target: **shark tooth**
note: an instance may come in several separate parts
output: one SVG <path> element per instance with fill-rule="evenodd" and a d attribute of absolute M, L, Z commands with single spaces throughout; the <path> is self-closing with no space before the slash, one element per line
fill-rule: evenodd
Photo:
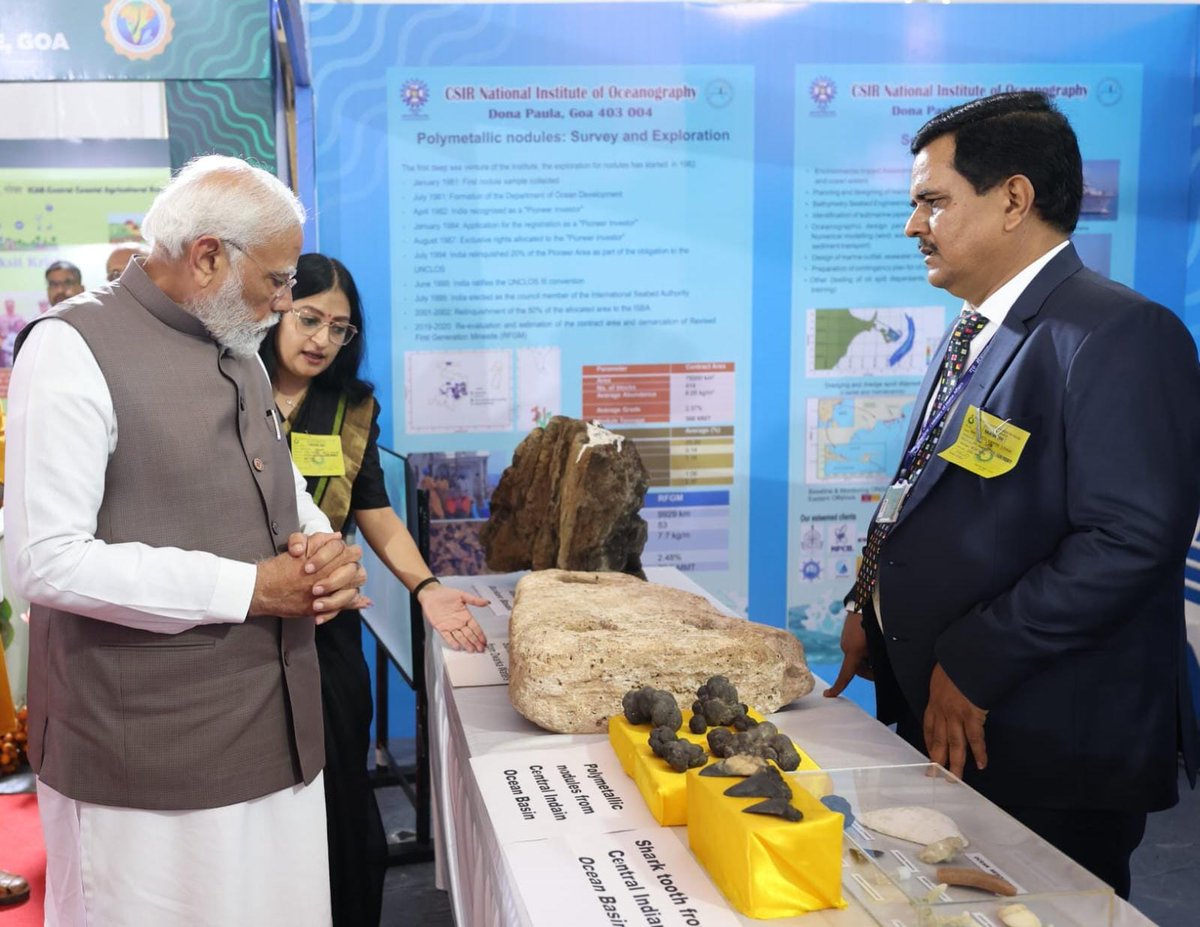
<path fill-rule="evenodd" d="M 726 789 L 724 795 L 734 797 L 756 797 L 768 799 L 777 798 L 790 800 L 792 796 L 791 789 L 783 779 L 779 771 L 774 767 L 769 766 Z"/>
<path fill-rule="evenodd" d="M 803 812 L 791 805 L 787 799 L 779 798 L 771 798 L 744 808 L 743 813 L 770 815 L 778 816 L 792 822 L 797 822 L 803 819 Z"/>

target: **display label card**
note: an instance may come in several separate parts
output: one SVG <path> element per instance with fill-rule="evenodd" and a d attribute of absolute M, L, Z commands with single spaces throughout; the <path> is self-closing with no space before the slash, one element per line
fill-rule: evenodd
<path fill-rule="evenodd" d="M 554 749 L 535 749 L 473 757 L 470 762 L 500 844 L 551 837 L 563 833 L 602 833 L 658 826 L 647 809 L 632 779 L 626 776 L 607 741 Z"/>
<path fill-rule="evenodd" d="M 568 910 L 571 927 L 611 927 L 615 925 L 659 925 L 663 927 L 736 927 L 740 922 L 726 900 L 673 831 L 657 827 L 609 834 L 578 834 L 573 832 L 548 840 L 516 844 L 504 848 L 532 923 L 563 923 Z"/>
<path fill-rule="evenodd" d="M 480 653 L 444 649 L 445 668 L 452 686 L 456 688 L 480 686 L 507 685 L 509 680 L 509 668 L 508 639 L 489 636 L 485 650 Z"/>
<path fill-rule="evenodd" d="M 476 580 L 474 584 L 476 594 L 488 600 L 489 606 L 494 614 L 507 620 L 511 615 L 512 608 L 515 591 L 515 580 L 510 577 L 505 577 L 504 580 Z"/>

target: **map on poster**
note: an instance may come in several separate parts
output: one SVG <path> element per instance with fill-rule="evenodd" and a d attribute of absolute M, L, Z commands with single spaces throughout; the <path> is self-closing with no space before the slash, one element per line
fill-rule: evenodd
<path fill-rule="evenodd" d="M 841 396 L 807 399 L 807 420 L 810 424 L 806 438 L 806 483 L 842 483 L 847 482 L 871 484 L 887 483 L 896 468 L 901 454 L 908 419 L 914 396 L 905 395 L 861 397 Z"/>
<path fill-rule="evenodd" d="M 510 431 L 513 427 L 513 398 L 512 353 L 508 350 L 460 350 L 444 351 L 405 352 L 407 411 L 407 429 L 409 434 L 438 434 L 464 432 Z"/>
<path fill-rule="evenodd" d="M 808 377 L 847 377 L 893 375 L 921 376 L 942 336 L 944 329 L 944 309 L 941 305 L 915 308 L 811 309 L 807 312 L 807 347 L 806 369 Z"/>

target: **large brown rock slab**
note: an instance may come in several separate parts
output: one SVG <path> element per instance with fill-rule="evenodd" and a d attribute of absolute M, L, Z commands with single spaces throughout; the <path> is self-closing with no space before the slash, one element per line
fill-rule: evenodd
<path fill-rule="evenodd" d="M 629 689 L 650 686 L 672 692 L 683 708 L 690 708 L 697 688 L 714 675 L 725 675 L 735 685 L 742 700 L 765 715 L 812 691 L 814 684 L 799 640 L 784 630 L 724 615 L 700 595 L 646 582 L 622 573 L 545 570 L 525 576 L 517 585 L 510 626 L 510 700 L 526 719 L 557 733 L 593 733 L 606 731 L 607 716 L 622 712 L 621 698 Z"/>
<path fill-rule="evenodd" d="M 512 464 L 504 471 L 490 502 L 491 514 L 480 535 L 489 569 L 500 572 L 550 569 L 616 571 L 642 576 L 640 556 L 647 537 L 647 525 L 639 514 L 650 479 L 632 442 L 593 423 L 557 415 L 543 428 L 535 429 L 516 447 Z"/>

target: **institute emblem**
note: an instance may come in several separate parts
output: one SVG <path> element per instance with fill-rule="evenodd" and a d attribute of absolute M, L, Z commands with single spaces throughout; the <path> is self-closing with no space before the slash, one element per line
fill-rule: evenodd
<path fill-rule="evenodd" d="M 117 53 L 131 60 L 144 60 L 162 53 L 171 41 L 174 24 L 170 7 L 165 0 L 110 0 L 105 7 L 102 22 L 106 40 Z"/>
<path fill-rule="evenodd" d="M 405 81 L 401 87 L 400 93 L 403 103 L 409 108 L 411 115 L 416 116 L 420 115 L 423 108 L 429 101 L 430 97 L 429 89 L 426 83 L 418 79 L 410 79 Z"/>
<path fill-rule="evenodd" d="M 830 78 L 826 76 L 819 76 L 811 82 L 809 90 L 810 97 L 817 106 L 819 112 L 825 113 L 836 96 L 836 83 Z"/>

